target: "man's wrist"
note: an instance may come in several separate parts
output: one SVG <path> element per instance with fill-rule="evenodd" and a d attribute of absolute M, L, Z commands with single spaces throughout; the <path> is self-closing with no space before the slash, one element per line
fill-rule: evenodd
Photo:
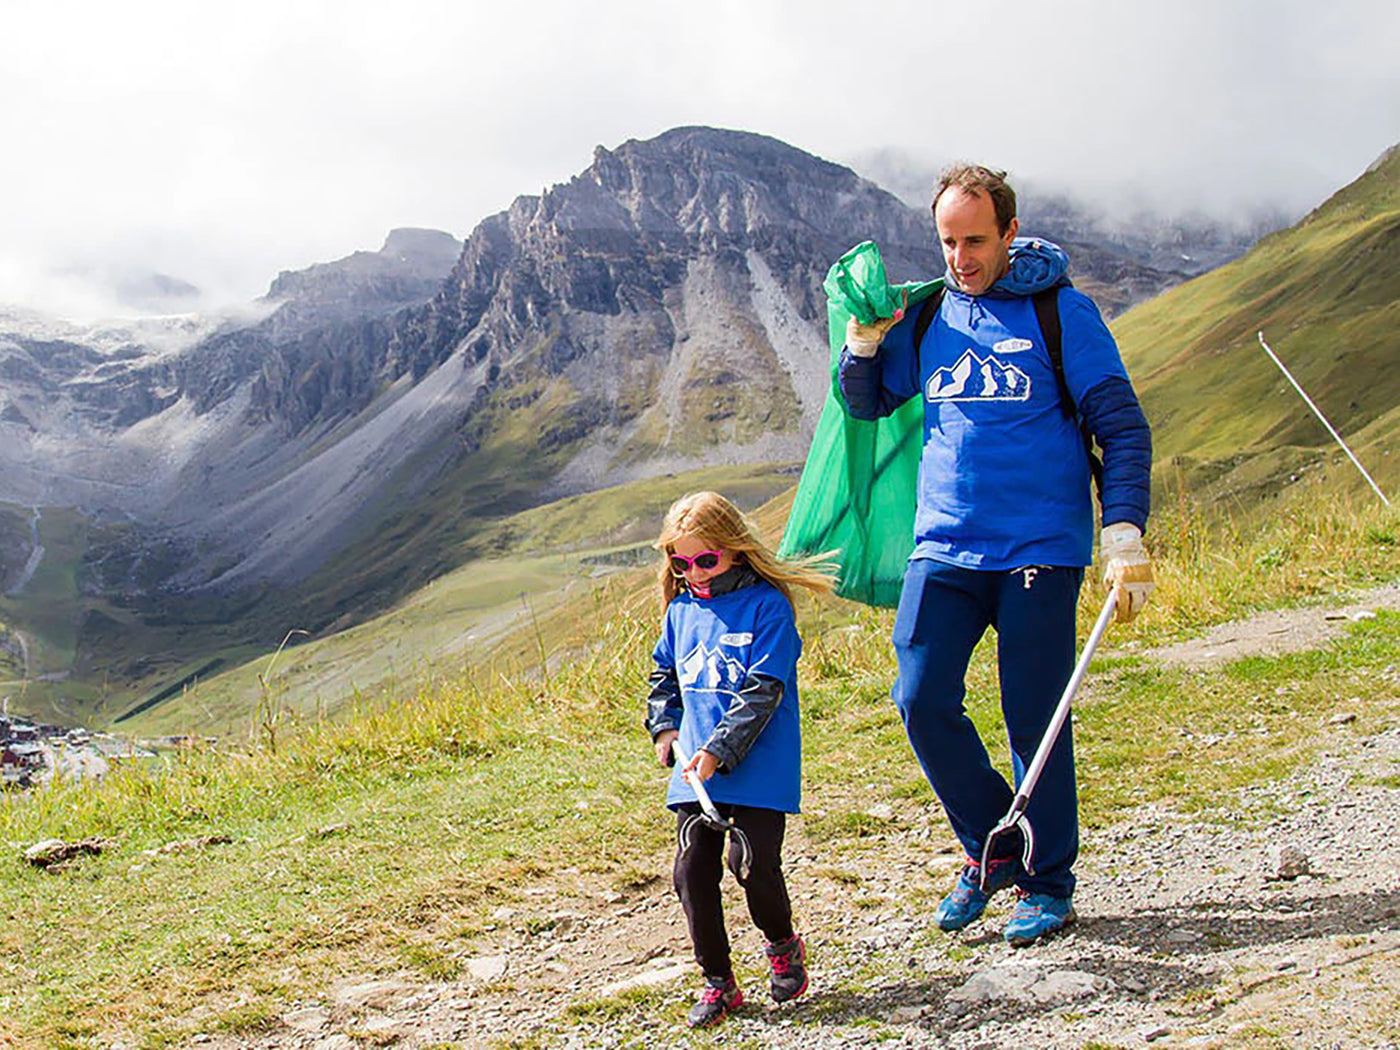
<path fill-rule="evenodd" d="M 879 350 L 880 341 L 871 342 L 849 339 L 844 346 L 853 357 L 866 359 L 873 358 Z"/>
<path fill-rule="evenodd" d="M 1142 532 L 1138 526 L 1129 522 L 1116 522 L 1103 527 L 1101 534 L 1101 552 L 1105 558 L 1110 558 L 1119 553 L 1138 553 L 1142 551 Z"/>

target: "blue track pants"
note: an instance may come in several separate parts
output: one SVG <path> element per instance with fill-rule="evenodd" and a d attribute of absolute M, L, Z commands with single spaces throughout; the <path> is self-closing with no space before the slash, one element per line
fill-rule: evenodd
<path fill-rule="evenodd" d="M 1035 566 L 1006 572 L 974 570 L 920 558 L 908 564 L 893 633 L 899 676 L 892 692 L 916 756 L 968 855 L 979 860 L 987 834 L 1009 809 L 1014 795 L 1005 778 L 993 768 L 983 742 L 965 710 L 965 676 L 971 653 L 989 626 L 996 630 L 1001 705 L 1010 740 L 1014 778 L 1017 785 L 1031 762 L 1075 663 L 1075 608 L 1084 573 L 1082 568 Z M 1066 721 L 1025 812 L 1035 834 L 1034 876 L 1022 875 L 1016 882 L 1027 891 L 1065 897 L 1072 895 L 1078 844 L 1077 796 L 1070 723 Z M 998 838 L 998 853 L 1021 849 L 1019 835 Z"/>

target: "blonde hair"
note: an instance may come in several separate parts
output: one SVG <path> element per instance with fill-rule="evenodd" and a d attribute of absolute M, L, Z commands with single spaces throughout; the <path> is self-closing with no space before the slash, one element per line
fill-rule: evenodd
<path fill-rule="evenodd" d="M 692 536 L 710 546 L 737 554 L 761 577 L 780 591 L 792 603 L 794 586 L 803 587 L 817 593 L 832 593 L 835 583 L 835 570 L 824 556 L 788 560 L 779 558 L 766 544 L 756 528 L 733 503 L 720 494 L 710 491 L 701 491 L 684 496 L 672 505 L 666 515 L 660 535 L 653 546 L 663 554 L 658 580 L 664 603 L 668 604 L 681 592 L 679 582 L 672 572 L 669 560 L 675 542 L 684 536 Z"/>

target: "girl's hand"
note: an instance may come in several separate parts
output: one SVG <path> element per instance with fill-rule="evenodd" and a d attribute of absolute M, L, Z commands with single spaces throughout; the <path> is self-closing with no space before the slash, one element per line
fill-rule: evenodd
<path fill-rule="evenodd" d="M 675 762 L 672 750 L 672 743 L 679 735 L 677 730 L 673 729 L 662 730 L 655 738 L 654 743 L 657 756 L 661 765 L 669 767 Z"/>
<path fill-rule="evenodd" d="M 702 782 L 709 780 L 717 770 L 719 763 L 719 759 L 707 750 L 700 749 L 691 759 L 684 771 L 696 773 Z"/>

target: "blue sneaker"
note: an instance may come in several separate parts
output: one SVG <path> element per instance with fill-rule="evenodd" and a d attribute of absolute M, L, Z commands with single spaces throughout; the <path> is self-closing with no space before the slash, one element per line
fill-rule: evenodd
<path fill-rule="evenodd" d="M 998 891 L 1011 885 L 1020 871 L 1020 862 L 1016 857 L 989 861 L 986 891 L 980 888 L 981 865 L 970 856 L 957 879 L 955 887 L 941 902 L 935 913 L 935 921 L 941 930 L 949 932 L 964 928 L 981 916 L 991 896 Z"/>
<path fill-rule="evenodd" d="M 1077 921 L 1070 897 L 1059 898 L 1046 894 L 1024 894 L 1013 910 L 1004 931 L 1005 938 L 1012 947 L 1025 947 Z"/>

